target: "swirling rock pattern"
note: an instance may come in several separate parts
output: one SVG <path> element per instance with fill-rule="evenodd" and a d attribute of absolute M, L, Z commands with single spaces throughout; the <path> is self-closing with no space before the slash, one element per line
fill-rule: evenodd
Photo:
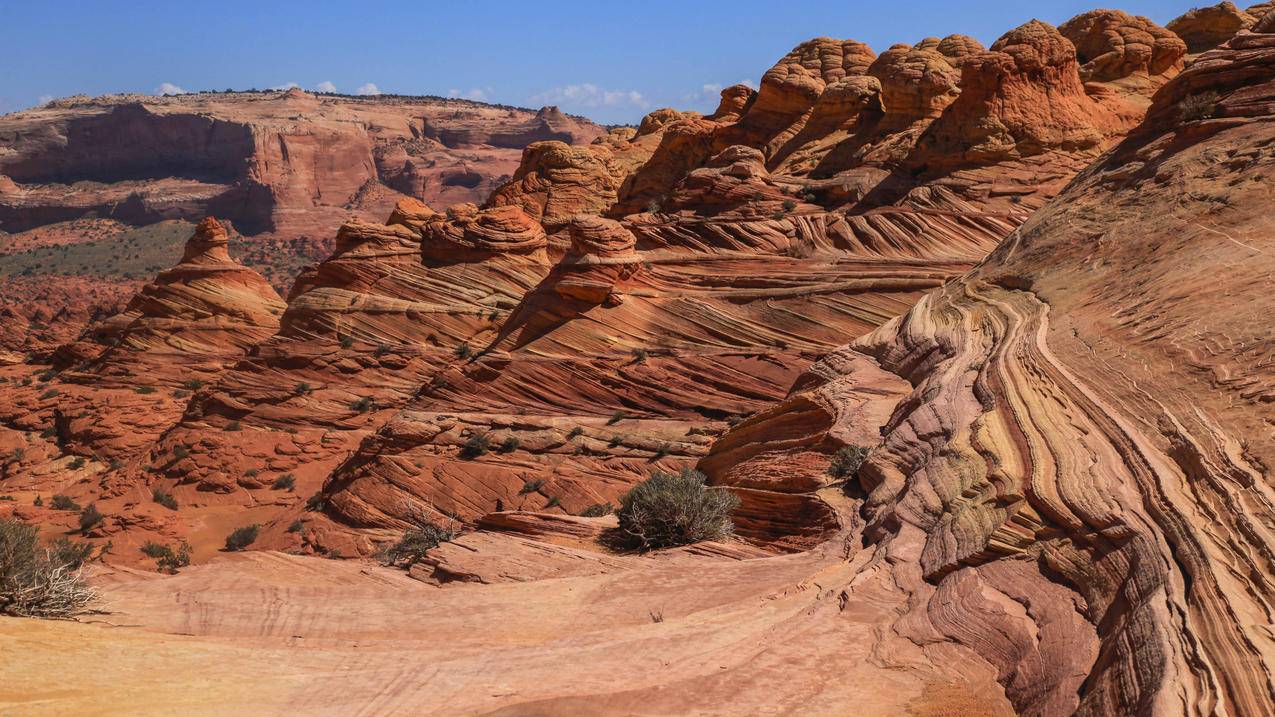
<path fill-rule="evenodd" d="M 1158 94 L 1145 123 L 1004 242 L 983 264 L 813 370 L 777 413 L 760 416 L 722 439 L 702 464 L 724 485 L 818 489 L 802 452 L 827 440 L 830 425 L 854 436 L 863 394 L 880 390 L 882 369 L 912 388 L 893 409 L 860 476 L 865 544 L 872 555 L 852 583 L 874 580 L 883 570 L 924 580 L 899 583 L 914 602 L 891 627 L 914 640 L 939 639 L 973 650 L 990 666 L 1016 712 L 1036 714 L 1266 714 L 1275 707 L 1268 623 L 1270 524 L 1269 379 L 1264 299 L 1272 232 L 1265 207 L 1275 139 L 1275 36 L 1261 26 L 1202 56 Z M 1181 103 L 1206 89 L 1219 95 L 1210 120 L 1183 114 Z M 793 532 L 774 519 L 753 535 L 780 540 Z M 850 418 L 829 419 L 828 397 L 841 395 L 835 405 Z M 766 473 L 776 464 L 787 469 L 781 480 Z M 855 588 L 843 605 L 856 610 Z"/>

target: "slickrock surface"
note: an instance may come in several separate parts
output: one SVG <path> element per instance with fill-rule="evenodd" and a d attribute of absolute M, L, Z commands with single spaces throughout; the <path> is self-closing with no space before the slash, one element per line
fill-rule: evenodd
<path fill-rule="evenodd" d="M 972 648 L 992 667 L 1016 711 L 1034 714 L 1268 714 L 1275 706 L 1269 621 L 1271 533 L 1270 377 L 1267 285 L 1275 231 L 1268 209 L 1275 139 L 1275 22 L 1270 19 L 1202 56 L 1158 94 L 1145 123 L 1008 239 L 977 269 L 921 300 L 911 311 L 820 363 L 776 412 L 756 417 L 719 441 L 703 465 L 723 485 L 802 491 L 817 488 L 802 452 L 829 440 L 849 443 L 865 413 L 860 395 L 881 395 L 882 371 L 911 390 L 887 418 L 861 477 L 865 543 L 874 555 L 853 583 L 880 579 L 884 570 L 911 596 L 910 608 L 891 622 L 894 631 L 920 643 L 935 639 Z M 1217 100 L 1205 118 L 1192 111 L 1192 99 L 1207 91 Z"/>

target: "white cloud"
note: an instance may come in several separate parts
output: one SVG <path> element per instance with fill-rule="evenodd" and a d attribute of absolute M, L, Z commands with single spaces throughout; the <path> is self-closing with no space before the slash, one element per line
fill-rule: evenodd
<path fill-rule="evenodd" d="M 449 90 L 447 96 L 451 98 L 456 98 L 465 99 L 473 101 L 486 101 L 492 89 L 488 88 L 472 88 L 466 91 L 462 91 L 454 88 Z"/>
<path fill-rule="evenodd" d="M 154 89 L 154 93 L 161 95 L 178 95 L 188 93 L 182 88 L 174 84 L 168 82 L 164 82 Z"/>
<path fill-rule="evenodd" d="M 557 87 L 531 97 L 528 101 L 538 104 L 560 104 L 578 107 L 630 107 L 642 109 L 648 107 L 649 103 L 641 93 L 634 90 L 608 90 L 589 83 L 584 83 Z"/>
<path fill-rule="evenodd" d="M 295 82 L 289 82 L 282 85 L 272 87 L 269 89 L 276 90 L 289 90 L 294 88 L 298 88 L 301 86 Z"/>
<path fill-rule="evenodd" d="M 745 79 L 735 84 L 740 84 L 744 85 L 753 90 L 757 90 L 758 88 L 757 84 L 753 81 L 749 79 Z"/>
<path fill-rule="evenodd" d="M 48 104 L 55 99 L 52 95 L 41 95 L 37 101 L 37 106 L 43 106 Z"/>
<path fill-rule="evenodd" d="M 337 93 L 337 87 L 330 81 L 324 81 L 315 85 L 315 89 L 320 92 L 333 93 Z"/>
<path fill-rule="evenodd" d="M 382 94 L 377 85 L 369 82 L 362 85 L 355 90 L 355 95 L 365 95 L 369 96 Z"/>

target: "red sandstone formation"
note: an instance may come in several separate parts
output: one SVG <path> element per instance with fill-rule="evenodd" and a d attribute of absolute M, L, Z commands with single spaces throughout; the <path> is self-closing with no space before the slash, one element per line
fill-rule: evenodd
<path fill-rule="evenodd" d="M 1214 48 L 1232 37 L 1241 30 L 1251 27 L 1260 18 L 1238 8 L 1233 2 L 1226 0 L 1215 5 L 1195 8 L 1168 23 L 1167 28 L 1186 42 L 1190 53 L 1199 53 Z M 1261 5 L 1255 5 L 1253 9 L 1261 9 Z"/>
<path fill-rule="evenodd" d="M 344 218 L 342 210 L 368 182 L 381 183 L 398 192 L 432 202 L 482 200 L 501 176 L 511 173 L 519 149 L 545 139 L 585 144 L 602 133 L 596 126 L 547 107 L 536 113 L 464 101 L 425 98 L 316 96 L 295 89 L 268 93 L 203 93 L 170 97 L 120 96 L 63 99 L 40 108 L 7 115 L 0 123 L 0 176 L 0 228 L 11 231 L 82 215 L 113 216 L 133 224 L 163 218 L 197 219 L 209 211 L 230 220 L 244 233 L 327 234 Z M 378 216 L 394 203 L 371 209 Z"/>

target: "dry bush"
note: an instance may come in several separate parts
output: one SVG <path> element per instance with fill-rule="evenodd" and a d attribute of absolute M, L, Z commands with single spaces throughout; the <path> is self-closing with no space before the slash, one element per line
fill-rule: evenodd
<path fill-rule="evenodd" d="M 727 490 L 706 487 L 706 476 L 698 471 L 687 469 L 678 474 L 656 472 L 648 479 L 638 484 L 621 499 L 621 507 L 617 512 L 620 530 L 630 545 L 641 550 L 647 550 L 691 544 L 702 541 L 723 539 L 734 534 L 730 514 L 739 504 L 739 499 Z"/>
<path fill-rule="evenodd" d="M 0 520 L 0 614 L 35 617 L 54 618 L 69 617 L 83 612 L 97 597 L 96 592 L 85 583 L 79 568 L 88 553 L 82 546 L 68 541 L 60 542 L 52 548 L 41 548 L 38 544 L 36 527 L 10 521 Z"/>

